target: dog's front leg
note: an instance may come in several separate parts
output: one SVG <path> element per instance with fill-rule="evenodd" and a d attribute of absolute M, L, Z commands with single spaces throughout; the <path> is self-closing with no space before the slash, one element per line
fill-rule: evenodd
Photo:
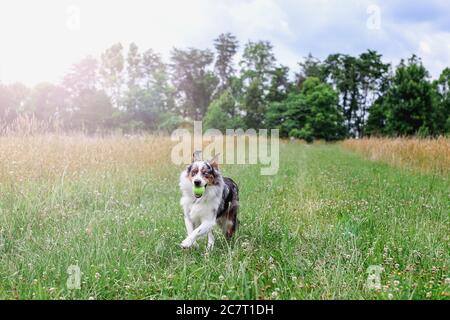
<path fill-rule="evenodd" d="M 194 230 L 194 225 L 190 218 L 185 215 L 184 219 L 187 233 L 188 237 Z"/>
<path fill-rule="evenodd" d="M 215 240 L 212 229 L 208 234 L 208 241 L 207 250 L 209 251 L 213 249 Z"/>
<path fill-rule="evenodd" d="M 199 227 L 192 231 L 192 233 L 181 243 L 181 247 L 185 248 L 189 248 L 195 243 L 197 239 L 211 232 L 215 224 L 215 221 L 211 221 L 207 220 L 202 222 Z"/>
<path fill-rule="evenodd" d="M 189 217 L 185 216 L 184 221 L 185 219 L 186 232 L 187 230 L 187 236 L 192 235 L 190 234 L 194 231 L 195 227 L 194 223 L 193 223 Z M 194 241 L 193 245 L 194 247 L 198 247 L 198 246 L 197 242 Z"/>

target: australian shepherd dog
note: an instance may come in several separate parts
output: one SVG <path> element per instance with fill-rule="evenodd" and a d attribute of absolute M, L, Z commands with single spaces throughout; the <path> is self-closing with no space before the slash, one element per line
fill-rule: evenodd
<path fill-rule="evenodd" d="M 237 214 L 239 207 L 239 200 L 238 187 L 233 180 L 222 176 L 219 170 L 218 161 L 218 155 L 208 161 L 201 160 L 201 152 L 195 152 L 193 156 L 192 163 L 181 173 L 179 184 L 182 194 L 180 203 L 184 211 L 184 218 L 187 231 L 187 237 L 181 242 L 181 247 L 186 249 L 197 245 L 197 240 L 206 235 L 208 239 L 207 249 L 212 249 L 214 245 L 214 240 L 213 229 L 216 224 L 219 225 L 227 239 L 231 239 L 238 226 Z M 193 191 L 196 187 L 204 190 L 202 194 L 198 194 Z"/>

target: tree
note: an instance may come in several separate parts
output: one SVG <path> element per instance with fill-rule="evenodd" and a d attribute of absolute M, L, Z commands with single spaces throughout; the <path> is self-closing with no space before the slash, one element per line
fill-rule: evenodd
<path fill-rule="evenodd" d="M 111 103 L 110 98 L 106 95 L 104 91 L 94 90 L 88 90 L 76 98 L 76 109 L 71 118 L 70 127 L 78 129 L 82 129 L 87 131 L 87 133 L 93 133 L 99 130 L 103 130 L 111 127 L 115 110 Z"/>
<path fill-rule="evenodd" d="M 145 129 L 154 130 L 158 129 L 162 119 L 164 113 L 174 111 L 174 92 L 168 82 L 169 78 L 167 70 L 167 65 L 163 63 L 161 57 L 150 49 L 141 54 L 137 46 L 133 42 L 128 51 L 126 68 L 127 70 L 127 90 L 124 94 L 123 101 L 126 110 L 119 115 L 123 130 L 143 130 Z"/>
<path fill-rule="evenodd" d="M 225 133 L 226 129 L 233 129 L 242 128 L 244 124 L 241 117 L 237 114 L 236 109 L 236 102 L 230 90 L 224 91 L 220 97 L 212 101 L 204 118 L 204 128 L 208 129 L 212 128 L 220 130 Z"/>
<path fill-rule="evenodd" d="M 271 73 L 272 75 L 268 93 L 266 99 L 269 103 L 271 102 L 280 101 L 284 100 L 287 96 L 291 88 L 291 84 L 289 80 L 289 68 L 284 66 L 279 66 L 274 69 Z"/>
<path fill-rule="evenodd" d="M 332 85 L 335 90 L 339 92 L 340 100 L 340 107 L 345 118 L 345 119 L 348 134 L 356 135 L 355 124 L 355 118 L 358 108 L 358 96 L 359 92 L 358 87 L 358 82 L 357 59 L 349 55 L 337 54 L 331 54 L 324 62 L 323 70 L 325 79 Z"/>
<path fill-rule="evenodd" d="M 129 90 L 133 88 L 139 87 L 141 80 L 143 76 L 142 71 L 142 58 L 137 45 L 135 43 L 131 43 L 129 47 L 127 58 L 127 68 L 128 88 Z"/>
<path fill-rule="evenodd" d="M 434 134 L 436 130 L 434 122 L 435 112 L 433 105 L 432 86 L 428 79 L 429 75 L 418 56 L 413 55 L 406 64 L 403 59 L 397 69 L 391 85 L 387 91 L 383 99 L 383 109 L 386 114 L 385 127 L 380 129 L 392 136 L 407 135 L 415 135 L 420 129 L 423 133 L 428 131 L 430 134 Z"/>
<path fill-rule="evenodd" d="M 243 104 L 245 112 L 244 121 L 246 128 L 251 128 L 255 129 L 261 127 L 264 123 L 264 116 L 266 107 L 264 97 L 263 85 L 262 84 L 260 78 L 256 77 L 252 81 L 246 90 L 244 96 L 243 100 Z"/>
<path fill-rule="evenodd" d="M 189 117 L 195 120 L 201 120 L 203 117 L 212 99 L 213 94 L 217 86 L 218 80 L 214 73 L 208 69 L 214 59 L 213 53 L 209 50 L 201 50 L 193 48 L 183 50 L 175 48 L 172 52 L 171 59 L 172 81 L 179 95 L 180 101 L 181 114 L 185 117 Z"/>
<path fill-rule="evenodd" d="M 5 127 L 15 119 L 17 115 L 17 112 L 15 108 L 12 95 L 7 86 L 0 84 L 0 123 L 1 127 Z"/>
<path fill-rule="evenodd" d="M 29 90 L 25 85 L 18 83 L 14 83 L 16 84 L 6 85 L 0 84 L 0 129 L 5 127 L 12 123 L 23 110 L 29 95 Z"/>
<path fill-rule="evenodd" d="M 309 110 L 306 125 L 305 124 L 306 133 L 310 133 L 309 139 L 323 139 L 327 141 L 333 141 L 341 139 L 345 137 L 345 131 L 343 125 L 343 118 L 338 106 L 338 94 L 327 84 L 322 83 L 318 78 L 313 77 L 306 80 L 303 85 L 302 94 L 304 95 L 306 104 Z"/>
<path fill-rule="evenodd" d="M 323 73 L 324 79 L 331 83 L 336 90 L 340 93 L 340 105 L 346 120 L 347 130 L 350 135 L 357 137 L 363 137 L 368 113 L 370 107 L 378 98 L 382 94 L 390 66 L 389 64 L 384 64 L 381 59 L 381 55 L 374 51 L 369 50 L 356 57 L 350 55 L 336 54 L 330 55 L 325 61 L 323 67 Z"/>
<path fill-rule="evenodd" d="M 389 64 L 384 64 L 381 59 L 382 56 L 375 51 L 368 50 L 367 52 L 360 55 L 357 61 L 358 72 L 359 102 L 359 107 L 354 117 L 355 119 L 355 127 L 358 137 L 363 137 L 366 124 L 367 114 L 371 105 L 379 98 L 384 91 L 390 66 Z"/>
<path fill-rule="evenodd" d="M 74 64 L 69 72 L 65 76 L 63 80 L 63 86 L 73 95 L 78 95 L 82 92 L 86 90 L 95 90 L 99 89 L 100 80 L 99 73 L 99 65 L 97 59 L 90 56 L 87 56 L 78 63 Z"/>
<path fill-rule="evenodd" d="M 126 61 L 127 79 L 127 90 L 124 94 L 123 99 L 123 103 L 125 107 L 125 114 L 121 114 L 126 122 L 134 121 L 137 122 L 141 122 L 141 127 L 145 126 L 143 122 L 139 118 L 140 109 L 143 97 L 145 93 L 141 88 L 141 84 L 143 76 L 142 67 L 142 58 L 138 47 L 135 43 L 131 43 L 128 52 Z"/>
<path fill-rule="evenodd" d="M 33 88 L 31 92 L 30 97 L 25 107 L 25 113 L 34 115 L 39 120 L 47 122 L 52 122 L 60 120 L 62 114 L 66 108 L 68 95 L 66 90 L 63 87 L 54 85 L 50 83 L 40 83 Z"/>
<path fill-rule="evenodd" d="M 65 127 L 69 129 L 85 129 L 91 133 L 100 128 L 105 128 L 111 126 L 113 108 L 110 99 L 104 91 L 100 90 L 100 78 L 98 61 L 94 58 L 88 56 L 73 66 L 68 74 L 64 77 L 63 84 L 64 88 L 67 93 L 67 102 L 64 109 L 59 110 L 60 117 L 64 122 Z"/>
<path fill-rule="evenodd" d="M 443 70 L 440 76 L 437 80 L 433 82 L 434 96 L 435 100 L 434 101 L 435 110 L 434 117 L 434 122 L 436 126 L 435 131 L 436 134 L 446 134 L 450 133 L 450 67 Z"/>
<path fill-rule="evenodd" d="M 276 59 L 273 53 L 273 47 L 269 41 L 261 41 L 255 42 L 249 41 L 245 46 L 243 56 L 240 63 L 241 69 L 241 78 L 243 91 L 242 102 L 242 108 L 245 114 L 244 121 L 247 128 L 258 128 L 263 125 L 267 102 L 266 97 L 269 92 L 269 88 L 272 77 L 274 73 Z M 284 71 L 280 68 L 278 72 L 278 76 Z"/>
<path fill-rule="evenodd" d="M 303 139 L 310 142 L 316 139 L 323 139 L 327 141 L 332 141 L 342 139 L 345 135 L 345 129 L 343 125 L 343 118 L 338 106 L 338 95 L 328 84 L 324 84 L 317 78 L 312 77 L 307 79 L 304 83 L 301 92 L 293 92 L 288 95 L 287 99 L 281 102 L 276 102 L 271 104 L 265 118 L 273 125 L 281 130 L 280 132 L 282 136 L 288 136 Z"/>
<path fill-rule="evenodd" d="M 384 96 L 380 96 L 374 103 L 371 107 L 369 116 L 365 127 L 365 131 L 367 135 L 372 136 L 382 136 L 387 135 L 386 129 L 387 113 L 385 106 L 384 100 Z"/>
<path fill-rule="evenodd" d="M 315 58 L 310 52 L 307 57 L 304 57 L 304 61 L 299 63 L 300 68 L 300 72 L 295 74 L 295 82 L 297 87 L 301 90 L 304 81 L 310 77 L 314 77 L 322 79 L 323 75 L 321 61 L 317 58 Z"/>
<path fill-rule="evenodd" d="M 249 80 L 251 83 L 256 77 L 260 82 L 265 88 L 270 80 L 269 77 L 274 68 L 276 60 L 273 51 L 273 47 L 271 43 L 267 41 L 261 41 L 255 42 L 249 41 L 245 46 L 243 55 L 242 59 L 240 63 L 242 77 Z"/>
<path fill-rule="evenodd" d="M 280 130 L 280 137 L 285 138 L 289 136 L 288 126 L 283 125 L 287 119 L 286 120 L 287 105 L 293 101 L 296 95 L 298 98 L 298 93 L 291 92 L 287 97 L 287 98 L 281 101 L 276 101 L 269 104 L 265 114 L 265 124 L 268 129 L 276 129 Z"/>
<path fill-rule="evenodd" d="M 143 81 L 145 85 L 145 89 L 150 93 L 151 109 L 156 110 L 159 112 L 175 112 L 175 103 L 174 99 L 175 93 L 174 89 L 169 85 L 169 79 L 168 66 L 163 61 L 160 55 L 155 53 L 150 49 L 143 53 L 142 65 Z M 147 105 L 146 109 L 150 108 Z"/>
<path fill-rule="evenodd" d="M 218 91 L 219 96 L 223 91 L 230 87 L 233 75 L 235 74 L 235 70 L 233 64 L 233 59 L 236 54 L 238 50 L 239 45 L 237 40 L 235 36 L 230 33 L 220 34 L 218 38 L 214 40 L 214 46 L 216 50 L 216 55 L 215 70 L 219 80 Z"/>
<path fill-rule="evenodd" d="M 121 107 L 122 89 L 124 80 L 123 77 L 124 77 L 123 72 L 125 63 L 123 53 L 123 46 L 119 43 L 112 46 L 104 52 L 101 56 L 101 61 L 100 74 L 102 78 L 102 83 L 105 90 L 112 98 L 113 103 L 115 107 L 119 108 Z"/>

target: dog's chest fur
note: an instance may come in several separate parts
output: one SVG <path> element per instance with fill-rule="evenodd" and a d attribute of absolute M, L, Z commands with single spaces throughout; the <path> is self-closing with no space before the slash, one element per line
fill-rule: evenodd
<path fill-rule="evenodd" d="M 220 206 L 222 201 L 222 196 L 224 185 L 222 180 L 216 185 L 207 187 L 203 196 L 198 199 L 193 196 L 192 191 L 192 184 L 184 171 L 180 178 L 180 188 L 182 192 L 182 195 L 180 203 L 185 208 L 185 212 L 189 215 L 188 217 L 196 224 L 206 220 L 212 220 L 216 218 L 217 210 Z"/>

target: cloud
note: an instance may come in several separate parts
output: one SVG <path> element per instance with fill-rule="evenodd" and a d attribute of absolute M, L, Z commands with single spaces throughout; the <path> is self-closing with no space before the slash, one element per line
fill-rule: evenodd
<path fill-rule="evenodd" d="M 297 63 L 310 52 L 323 59 L 330 53 L 342 52 L 356 55 L 368 49 L 374 49 L 383 54 L 385 60 L 397 64 L 401 58 L 408 58 L 413 52 L 420 56 L 435 78 L 443 68 L 450 65 L 450 20 L 448 16 L 450 4 L 447 0 L 415 0 L 407 2 L 398 0 L 193 0 L 140 1 L 136 0 L 63 0 L 56 2 L 52 0 L 2 0 L 0 4 L 0 37 L 2 44 L 0 55 L 0 75 L 6 82 L 19 81 L 31 84 L 46 80 L 55 82 L 60 80 L 70 66 L 88 54 L 99 56 L 102 51 L 119 40 L 126 46 L 135 41 L 142 50 L 152 48 L 161 53 L 167 59 L 172 48 L 192 46 L 202 48 L 212 48 L 212 41 L 220 32 L 233 32 L 243 44 L 249 40 L 268 40 L 273 43 L 279 62 L 297 72 Z M 80 9 L 80 28 L 74 31 L 67 27 L 67 21 L 70 17 L 68 9 L 71 5 Z M 369 28 L 374 12 L 370 8 L 379 8 L 380 28 Z"/>

